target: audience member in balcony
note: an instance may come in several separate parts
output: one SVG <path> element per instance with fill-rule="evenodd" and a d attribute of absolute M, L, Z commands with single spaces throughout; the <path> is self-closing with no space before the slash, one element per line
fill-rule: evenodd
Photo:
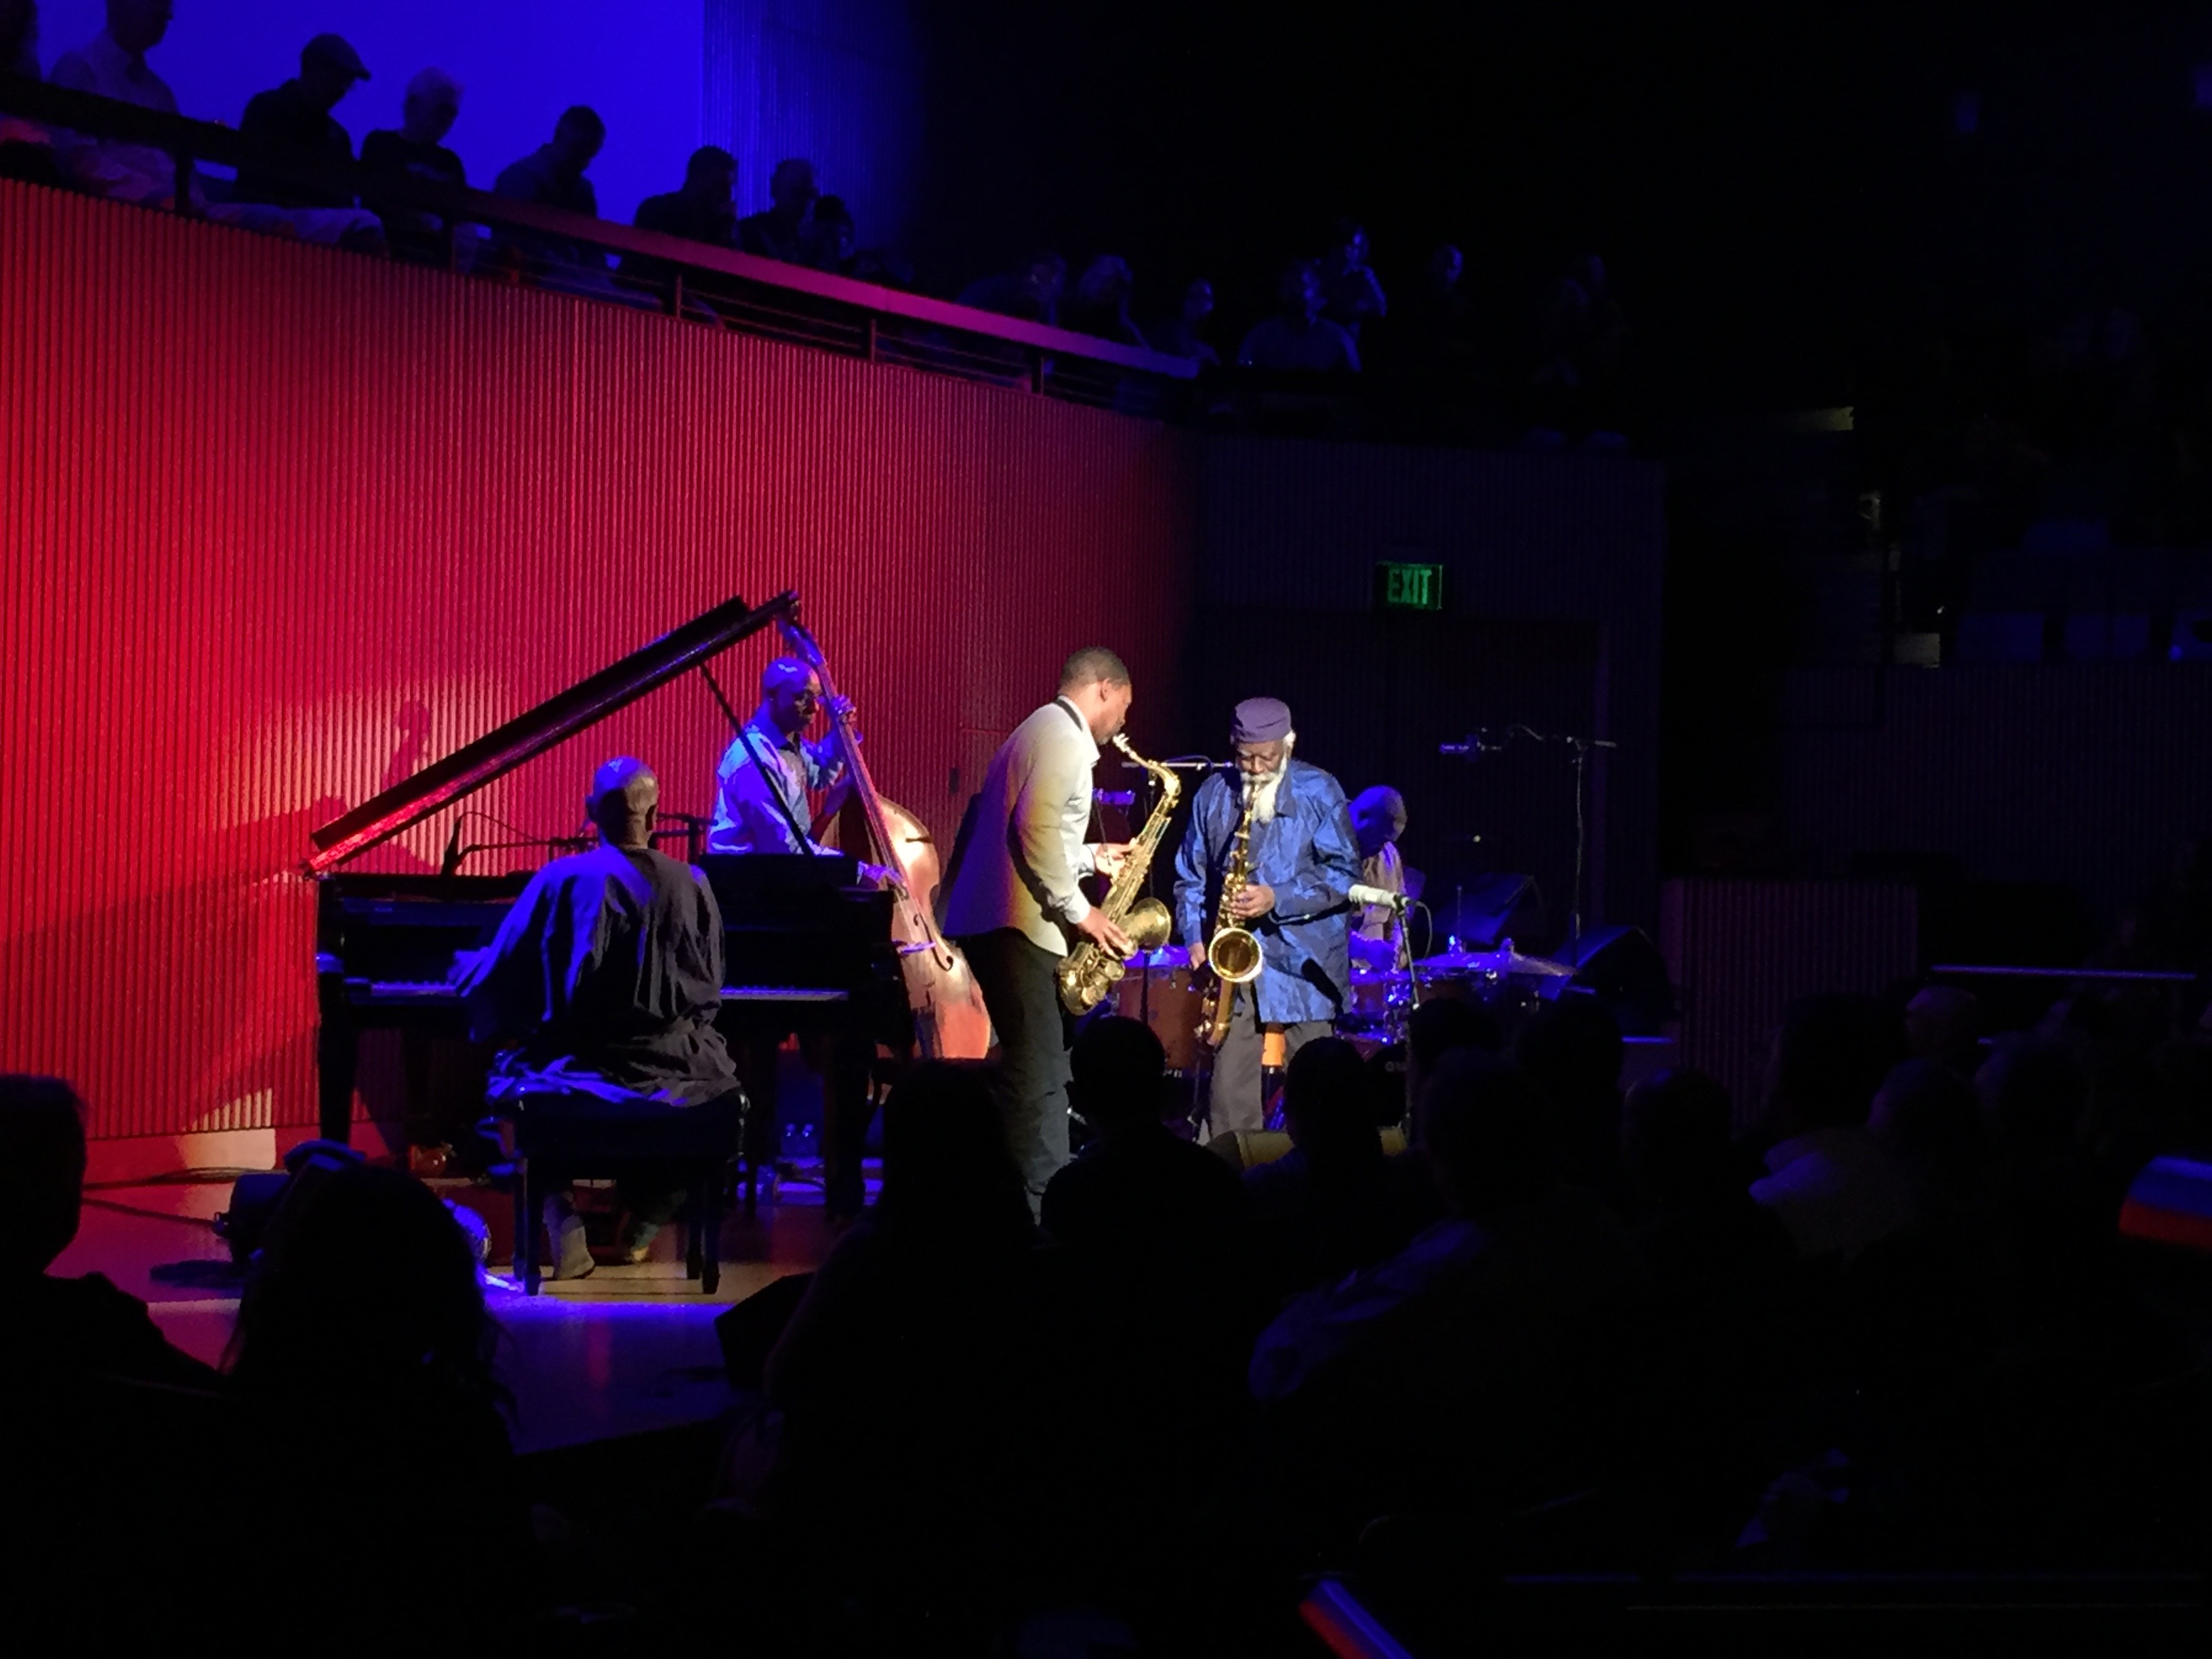
<path fill-rule="evenodd" d="M 1059 254 L 1041 250 L 1024 258 L 1009 270 L 981 278 L 962 291 L 957 303 L 976 309 L 1050 325 L 1056 324 L 1067 264 Z"/>
<path fill-rule="evenodd" d="M 1464 282 L 1464 258 L 1459 247 L 1443 243 L 1432 250 L 1409 292 L 1405 295 L 1388 333 L 1392 345 L 1390 367 L 1401 373 L 1425 375 L 1462 372 L 1472 365 L 1471 305 Z"/>
<path fill-rule="evenodd" d="M 732 204 L 736 169 L 735 157 L 720 147 L 708 146 L 694 150 L 687 163 L 684 185 L 678 190 L 645 198 L 637 210 L 635 224 L 640 228 L 726 249 L 737 247 L 737 222 Z M 663 299 L 676 267 L 667 260 L 633 253 L 623 255 L 620 269 L 624 281 L 652 291 Z M 684 309 L 696 319 L 714 320 L 713 308 L 687 292 Z"/>
<path fill-rule="evenodd" d="M 1134 279 L 1128 264 L 1116 255 L 1102 255 L 1094 260 L 1078 282 L 1075 295 L 1062 309 L 1060 325 L 1077 331 L 1142 349 L 1148 349 L 1145 337 L 1131 319 L 1128 307 Z"/>
<path fill-rule="evenodd" d="M 348 130 L 334 118 L 334 108 L 368 72 L 355 49 L 339 35 L 326 33 L 313 38 L 301 51 L 299 76 L 249 99 L 239 125 L 241 135 L 266 142 L 307 160 L 320 160 L 341 166 L 354 160 L 354 149 Z M 304 183 L 248 167 L 240 168 L 232 198 L 286 207 L 352 208 L 355 204 L 351 191 Z"/>
<path fill-rule="evenodd" d="M 165 114 L 177 113 L 173 93 L 146 62 L 147 53 L 164 40 L 172 17 L 171 0 L 106 0 L 106 27 L 83 47 L 57 58 L 50 77 L 55 84 L 114 99 Z M 167 153 L 153 146 L 62 132 L 56 135 L 65 169 L 75 183 L 98 194 L 149 206 L 173 207 L 174 166 Z"/>
<path fill-rule="evenodd" d="M 214 1389 L 221 1382 L 216 1372 L 170 1346 L 151 1318 L 146 1305 L 96 1272 L 73 1278 L 52 1276 L 48 1269 L 75 1238 L 80 1225 L 87 1153 L 82 1103 L 70 1085 L 52 1077 L 0 1074 L 0 1165 L 10 1173 L 12 1212 L 0 1248 L 0 1275 L 4 1275 L 7 1324 L 13 1353 L 21 1358 L 0 1377 L 0 1388 L 32 1392 L 46 1385 L 65 1388 L 89 1376 L 102 1376 L 188 1389 Z"/>
<path fill-rule="evenodd" d="M 55 83 L 172 115 L 179 112 L 173 92 L 147 63 L 147 54 L 165 38 L 172 16 L 171 0 L 107 0 L 107 27 L 83 47 L 58 58 L 51 78 Z M 102 196 L 165 210 L 174 207 L 175 173 L 171 155 L 157 147 L 73 134 L 56 134 L 64 174 L 81 187 Z M 288 209 L 261 203 L 229 201 L 210 203 L 195 181 L 191 202 L 209 218 L 251 230 L 380 252 L 386 248 L 381 227 L 374 216 L 356 209 Z"/>
<path fill-rule="evenodd" d="M 679 190 L 645 198 L 637 210 L 635 222 L 637 228 L 725 248 L 734 248 L 738 244 L 737 221 L 733 204 L 737 162 L 729 151 L 714 145 L 695 149 L 687 163 L 684 185 Z"/>
<path fill-rule="evenodd" d="M 778 161 L 772 173 L 769 190 L 771 207 L 740 219 L 738 227 L 739 244 L 745 252 L 794 264 L 811 265 L 817 261 L 811 213 L 821 193 L 812 161 L 794 158 Z"/>
<path fill-rule="evenodd" d="M 1623 311 L 1611 291 L 1605 262 L 1596 254 L 1582 254 L 1571 260 L 1550 291 L 1540 324 L 1540 342 L 1533 384 L 1544 419 L 1560 428 L 1616 418 L 1611 400 L 1626 348 L 1628 331 Z"/>
<path fill-rule="evenodd" d="M 1866 1125 L 1874 1095 L 1892 1066 L 1904 1056 L 1903 1032 L 1894 1017 L 1871 998 L 1831 993 L 1802 999 L 1787 1010 L 1769 1057 L 1767 1131 L 1776 1138 L 1764 1157 L 1767 1175 L 1750 1186 L 1752 1197 L 1777 1214 L 1805 1257 L 1850 1256 L 1875 1241 L 1897 1231 L 1909 1218 L 1899 1172 Z"/>
<path fill-rule="evenodd" d="M 363 139 L 361 158 L 365 168 L 403 174 L 427 184 L 457 189 L 467 186 L 462 158 L 442 143 L 458 119 L 463 91 L 459 83 L 444 70 L 430 66 L 417 72 L 406 87 L 399 129 L 371 131 Z M 387 236 L 395 256 L 441 264 L 457 262 L 454 238 L 465 236 L 465 227 L 449 222 L 445 216 L 418 208 L 370 204 L 386 224 Z"/>
<path fill-rule="evenodd" d="M 51 136 L 42 125 L 0 109 L 0 177 L 55 185 L 62 182 Z M 0 0 L 0 72 L 33 81 L 41 78 L 36 49 L 38 17 L 35 0 Z"/>
<path fill-rule="evenodd" d="M 1218 355 L 1203 336 L 1215 304 L 1212 285 L 1202 276 L 1191 281 L 1184 289 L 1176 314 L 1152 324 L 1144 331 L 1152 348 L 1164 354 L 1195 361 L 1204 367 L 1218 367 Z"/>
<path fill-rule="evenodd" d="M 1360 359 L 1356 343 L 1343 328 L 1322 316 L 1323 295 L 1317 271 L 1312 262 L 1298 260 L 1284 266 L 1278 281 L 1279 313 L 1249 330 L 1240 346 L 1237 359 L 1240 365 L 1275 372 L 1359 373 Z"/>
<path fill-rule="evenodd" d="M 501 197 L 588 217 L 598 217 L 595 191 L 585 173 L 605 143 L 607 132 L 601 117 L 587 106 L 574 106 L 559 116 L 551 141 L 499 173 L 494 192 Z M 610 280 L 605 252 L 565 235 L 509 228 L 499 232 L 499 243 L 520 257 L 526 274 L 548 287 L 608 297 L 620 297 Z"/>
<path fill-rule="evenodd" d="M 1387 314 L 1388 304 L 1378 278 L 1368 263 L 1368 244 L 1364 227 L 1346 218 L 1335 225 L 1330 247 L 1317 268 L 1324 301 L 1322 315 L 1345 330 L 1356 344 L 1360 340 L 1363 324 Z"/>
<path fill-rule="evenodd" d="M 840 196 L 823 196 L 815 204 L 813 217 L 814 264 L 818 270 L 888 288 L 909 289 L 914 286 L 912 268 L 884 249 L 860 247 L 857 225 L 848 205 Z"/>

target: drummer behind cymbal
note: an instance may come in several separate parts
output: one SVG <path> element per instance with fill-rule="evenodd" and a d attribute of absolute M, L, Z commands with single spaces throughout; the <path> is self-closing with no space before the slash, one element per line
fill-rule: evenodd
<path fill-rule="evenodd" d="M 1358 854 L 1343 791 L 1329 773 L 1292 757 L 1296 738 L 1289 708 L 1277 699 L 1261 696 L 1237 704 L 1232 732 L 1236 775 L 1215 772 L 1199 787 L 1176 862 L 1175 906 L 1178 927 L 1194 966 L 1200 963 L 1217 910 L 1222 878 L 1247 798 L 1253 804 L 1249 880 L 1236 908 L 1238 918 L 1260 940 L 1264 967 L 1255 981 L 1235 987 L 1231 1029 L 1215 1055 L 1207 1120 L 1211 1136 L 1263 1127 L 1262 1050 L 1266 1036 L 1280 1032 L 1284 1065 L 1307 1040 L 1328 1034 L 1343 1009 L 1349 972 L 1346 941 L 1348 890 L 1358 877 Z"/>
<path fill-rule="evenodd" d="M 1405 830 L 1408 817 L 1403 798 L 1395 788 L 1378 785 L 1362 791 L 1350 804 L 1350 813 L 1362 862 L 1359 880 L 1362 885 L 1395 894 L 1414 895 L 1397 843 Z M 1384 971 L 1407 966 L 1401 912 L 1392 905 L 1370 902 L 1354 913 L 1349 945 L 1354 963 Z"/>

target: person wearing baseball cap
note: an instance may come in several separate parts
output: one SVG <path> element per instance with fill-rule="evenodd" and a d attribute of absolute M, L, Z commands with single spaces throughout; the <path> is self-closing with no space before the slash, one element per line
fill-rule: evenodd
<path fill-rule="evenodd" d="M 310 155 L 349 163 L 355 156 L 351 137 L 331 112 L 357 82 L 369 79 L 369 71 L 353 46 L 335 33 L 317 35 L 301 50 L 300 75 L 275 88 L 258 94 L 247 104 L 239 127 L 242 134 Z M 257 169 L 240 168 L 233 198 L 296 208 L 353 208 L 353 194 L 274 177 Z"/>
<path fill-rule="evenodd" d="M 1263 966 L 1256 979 L 1234 987 L 1231 1025 L 1214 1057 L 1207 1121 L 1211 1137 L 1264 1127 L 1263 1054 L 1279 1033 L 1283 1066 L 1307 1040 L 1328 1034 L 1342 1007 L 1349 980 L 1348 921 L 1350 889 L 1359 880 L 1360 858 L 1344 791 L 1329 772 L 1292 757 L 1297 738 L 1288 706 L 1273 697 L 1253 697 L 1236 705 L 1231 735 L 1235 769 L 1213 772 L 1197 790 L 1175 866 L 1174 910 L 1193 967 L 1202 965 L 1239 826 L 1249 812 L 1249 880 L 1231 902 L 1237 924 L 1258 937 Z"/>

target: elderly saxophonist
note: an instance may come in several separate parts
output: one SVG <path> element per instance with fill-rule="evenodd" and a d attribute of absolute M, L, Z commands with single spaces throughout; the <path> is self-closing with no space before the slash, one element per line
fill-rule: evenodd
<path fill-rule="evenodd" d="M 1262 1059 L 1266 1036 L 1281 1033 L 1284 1064 L 1307 1040 L 1328 1034 L 1342 1008 L 1348 976 L 1348 892 L 1359 876 L 1360 860 L 1344 792 L 1332 775 L 1293 756 L 1296 737 L 1288 706 L 1272 697 L 1255 697 L 1237 704 L 1231 734 L 1237 780 L 1216 772 L 1198 790 L 1176 863 L 1175 905 L 1178 928 L 1194 968 L 1206 961 L 1206 943 L 1217 921 L 1224 874 L 1245 811 L 1251 810 L 1248 882 L 1230 904 L 1237 922 L 1259 938 L 1264 966 L 1256 979 L 1235 988 L 1229 1029 L 1215 1056 L 1208 1113 L 1209 1133 L 1214 1136 L 1263 1127 Z"/>

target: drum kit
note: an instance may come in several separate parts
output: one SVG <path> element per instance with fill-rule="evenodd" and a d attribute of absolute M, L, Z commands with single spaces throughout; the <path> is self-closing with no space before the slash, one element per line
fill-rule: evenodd
<path fill-rule="evenodd" d="M 1425 1001 L 1453 999 L 1480 1003 L 1492 1010 L 1510 1035 L 1545 999 L 1545 984 L 1572 977 L 1575 969 L 1554 960 L 1522 954 L 1508 939 L 1492 951 L 1468 950 L 1451 938 L 1443 951 L 1412 962 L 1409 967 L 1385 970 L 1355 960 L 1337 1032 L 1365 1048 L 1393 1047 L 1403 1042 L 1405 1024 L 1413 1007 Z M 1146 1024 L 1161 1041 L 1170 1073 L 1192 1079 L 1210 1068 L 1210 1054 L 1197 1035 L 1206 1013 L 1204 988 L 1182 947 L 1168 946 L 1127 957 L 1127 972 L 1114 988 L 1115 1013 Z"/>
<path fill-rule="evenodd" d="M 1491 951 L 1466 949 L 1456 938 L 1448 939 L 1444 951 L 1411 962 L 1408 967 L 1386 970 L 1355 961 L 1344 1013 L 1337 1023 L 1339 1033 L 1363 1045 L 1395 1046 L 1403 1041 L 1405 1024 L 1413 1007 L 1430 1000 L 1455 1000 L 1480 1003 L 1490 1009 L 1510 1035 L 1544 999 L 1546 982 L 1571 978 L 1576 969 L 1559 962 L 1520 953 L 1510 939 Z"/>

